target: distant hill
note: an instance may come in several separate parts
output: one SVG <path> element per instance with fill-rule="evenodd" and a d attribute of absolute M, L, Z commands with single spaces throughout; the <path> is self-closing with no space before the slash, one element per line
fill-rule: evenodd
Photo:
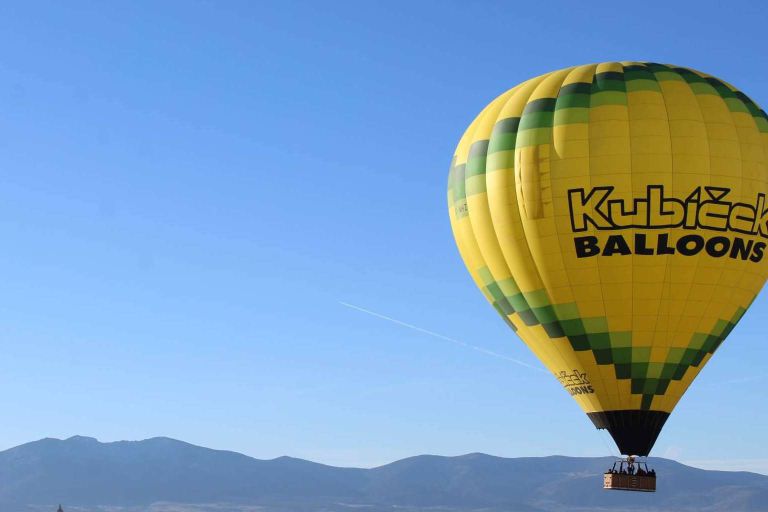
<path fill-rule="evenodd" d="M 44 439 L 0 452 L 0 512 L 52 511 L 61 502 L 67 512 L 101 511 L 150 512 L 311 512 L 367 512 L 431 510 L 440 512 L 477 510 L 514 512 L 635 511 L 651 512 L 674 511 L 768 511 L 768 477 L 752 473 L 709 471 L 689 467 L 670 460 L 653 459 L 659 475 L 659 491 L 655 494 L 631 493 L 601 490 L 601 473 L 611 464 L 611 458 L 577 458 L 556 456 L 536 458 L 502 458 L 478 453 L 455 457 L 415 456 L 372 469 L 340 468 L 287 457 L 261 461 L 238 453 L 203 448 L 168 438 L 103 443 L 91 438 L 77 436 L 66 440 Z"/>

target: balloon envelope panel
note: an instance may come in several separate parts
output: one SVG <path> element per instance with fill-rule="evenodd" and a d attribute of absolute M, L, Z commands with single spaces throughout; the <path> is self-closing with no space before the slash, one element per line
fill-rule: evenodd
<path fill-rule="evenodd" d="M 752 100 L 726 82 L 691 69 L 653 63 L 615 62 L 567 68 L 531 79 L 500 95 L 479 114 L 459 141 L 449 172 L 448 201 L 453 234 L 468 270 L 486 298 L 599 427 L 609 429 L 623 453 L 646 455 L 679 399 L 752 302 L 768 276 L 765 253 L 768 240 L 768 117 Z"/>

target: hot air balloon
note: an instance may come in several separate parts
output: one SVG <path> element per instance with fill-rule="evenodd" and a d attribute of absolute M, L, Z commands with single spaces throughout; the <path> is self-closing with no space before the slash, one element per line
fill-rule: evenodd
<path fill-rule="evenodd" d="M 530 79 L 498 96 L 475 118 L 459 142 L 449 171 L 448 196 L 450 220 L 457 247 L 474 281 L 494 308 L 577 402 L 598 429 L 607 429 L 624 456 L 647 456 L 675 405 L 760 292 L 768 274 L 766 247 L 768 240 L 768 116 L 748 96 L 724 81 L 692 69 L 646 62 L 612 62 L 567 68 Z"/>

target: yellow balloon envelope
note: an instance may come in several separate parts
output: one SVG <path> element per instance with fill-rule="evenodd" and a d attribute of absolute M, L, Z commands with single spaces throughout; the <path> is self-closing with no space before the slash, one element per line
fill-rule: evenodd
<path fill-rule="evenodd" d="M 690 384 L 745 312 L 765 282 L 768 272 L 765 254 L 768 237 L 768 119 L 765 112 L 743 93 L 715 77 L 686 68 L 652 63 L 612 62 L 572 67 L 533 78 L 500 95 L 477 116 L 459 142 L 449 172 L 448 199 L 451 223 L 458 249 L 474 281 L 501 316 L 552 373 L 598 427 L 608 429 L 623 454 L 647 456 L 669 414 Z"/>

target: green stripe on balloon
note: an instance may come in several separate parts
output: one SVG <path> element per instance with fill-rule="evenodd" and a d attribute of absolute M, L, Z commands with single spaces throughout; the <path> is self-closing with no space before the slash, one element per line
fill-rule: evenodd
<path fill-rule="evenodd" d="M 591 351 L 598 365 L 613 365 L 617 380 L 629 380 L 632 394 L 643 395 L 642 403 L 645 409 L 650 408 L 653 396 L 660 396 L 665 394 L 671 381 L 680 381 L 690 367 L 698 367 L 708 354 L 713 354 L 739 321 L 747 309 L 739 307 L 730 320 L 718 320 L 708 333 L 694 333 L 687 348 L 670 348 L 665 362 L 650 362 L 651 347 L 632 346 L 632 335 L 630 331 L 610 332 L 606 317 L 580 317 L 575 303 L 557 305 L 545 304 L 547 293 L 543 290 L 509 296 L 504 295 L 499 285 L 494 281 L 488 269 L 484 268 L 479 272 L 485 283 L 485 288 L 493 299 L 494 308 L 511 324 L 509 317 L 516 313 L 527 326 L 541 325 L 550 339 L 567 338 L 574 351 Z M 532 308 L 528 301 L 538 304 Z M 559 313 L 566 314 L 568 318 L 560 317 Z"/>

